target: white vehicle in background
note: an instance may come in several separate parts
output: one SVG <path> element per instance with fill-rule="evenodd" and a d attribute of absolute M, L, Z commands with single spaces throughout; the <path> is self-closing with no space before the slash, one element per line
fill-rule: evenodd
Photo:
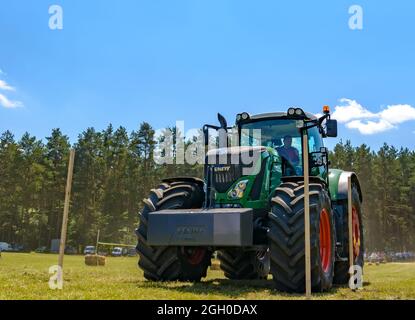
<path fill-rule="evenodd" d="M 84 250 L 84 254 L 87 255 L 94 255 L 96 253 L 96 249 L 95 246 L 86 246 Z"/>
<path fill-rule="evenodd" d="M 384 261 L 385 260 L 385 256 L 381 254 L 383 253 L 378 252 L 374 252 L 369 255 L 368 260 L 369 263 L 379 263 Z"/>
<path fill-rule="evenodd" d="M 3 252 L 12 251 L 12 246 L 9 244 L 5 242 L 0 242 L 0 252 Z"/>
<path fill-rule="evenodd" d="M 123 249 L 119 247 L 115 247 L 112 251 L 111 255 L 114 257 L 119 257 L 123 256 L 124 252 L 124 250 Z"/>

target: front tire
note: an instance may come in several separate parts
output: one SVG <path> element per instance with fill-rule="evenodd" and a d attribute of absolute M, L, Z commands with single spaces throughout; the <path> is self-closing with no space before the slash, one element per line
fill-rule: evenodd
<path fill-rule="evenodd" d="M 304 182 L 286 182 L 276 189 L 275 196 L 272 200 L 272 207 L 269 216 L 269 237 L 271 260 L 271 271 L 277 290 L 292 293 L 305 293 L 305 257 L 304 212 Z M 335 250 L 334 227 L 329 195 L 325 187 L 321 184 L 310 183 L 310 223 L 311 257 L 311 274 L 312 290 L 316 292 L 326 291 L 332 287 L 334 268 Z"/>
<path fill-rule="evenodd" d="M 208 265 L 210 265 L 212 252 L 206 248 L 198 247 L 170 247 L 166 246 L 152 247 L 147 244 L 147 226 L 149 213 L 157 210 L 172 209 L 192 209 L 201 208 L 203 204 L 204 194 L 202 186 L 196 182 L 184 181 L 173 181 L 175 182 L 161 184 L 158 188 L 151 190 L 150 197 L 144 200 L 144 207 L 140 215 L 140 222 L 136 233 L 138 237 L 138 243 L 136 248 L 139 255 L 139 266 L 144 272 L 144 276 L 147 280 L 158 281 L 200 281 L 202 277 L 206 277 Z"/>
<path fill-rule="evenodd" d="M 269 273 L 270 267 L 270 259 L 268 250 L 258 251 L 245 251 L 241 249 L 226 249 L 218 252 L 218 258 L 220 261 L 220 266 L 227 278 L 233 280 L 243 280 L 266 279 Z"/>

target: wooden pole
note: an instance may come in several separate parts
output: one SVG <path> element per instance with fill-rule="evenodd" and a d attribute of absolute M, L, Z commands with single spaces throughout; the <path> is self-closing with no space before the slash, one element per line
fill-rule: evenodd
<path fill-rule="evenodd" d="M 303 160 L 304 182 L 304 212 L 305 234 L 305 273 L 306 297 L 309 298 L 311 297 L 311 256 L 310 233 L 310 212 L 309 189 L 309 164 L 308 141 L 308 135 L 307 130 L 303 130 Z"/>
<path fill-rule="evenodd" d="M 354 274 L 353 269 L 354 262 L 353 241 L 353 220 L 352 193 L 352 185 L 351 178 L 349 175 L 348 180 L 348 228 L 349 248 L 349 261 L 350 267 L 349 271 L 350 273 L 350 277 Z"/>
<path fill-rule="evenodd" d="M 75 150 L 71 149 L 70 152 L 68 168 L 67 181 L 65 195 L 64 209 L 60 241 L 60 245 L 59 256 L 58 264 L 62 271 L 63 268 L 63 263 L 65 248 L 67 232 L 67 227 L 69 211 L 70 202 L 71 188 L 72 184 L 73 172 L 75 154 Z M 62 272 L 61 275 L 62 277 Z"/>
<path fill-rule="evenodd" d="M 99 265 L 98 252 L 99 240 L 100 234 L 100 230 L 98 230 L 96 244 L 95 251 L 97 266 Z"/>
<path fill-rule="evenodd" d="M 99 237 L 100 239 L 100 230 L 98 230 L 96 244 L 95 251 L 96 249 L 96 255 L 98 255 Z"/>

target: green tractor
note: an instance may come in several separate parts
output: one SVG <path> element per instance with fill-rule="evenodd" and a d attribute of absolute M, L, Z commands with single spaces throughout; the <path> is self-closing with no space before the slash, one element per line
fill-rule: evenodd
<path fill-rule="evenodd" d="M 352 180 L 353 243 L 354 264 L 363 267 L 363 231 L 361 206 L 362 194 L 358 178 L 355 173 L 329 168 L 328 151 L 323 144 L 323 138 L 337 136 L 337 121 L 331 119 L 329 108 L 325 107 L 323 115 L 319 118 L 298 108 L 291 108 L 286 112 L 251 115 L 245 112 L 237 115 L 235 127 L 229 128 L 223 116 L 218 115 L 220 126 L 204 125 L 205 145 L 209 144 L 209 130 L 228 133 L 231 129 L 236 134 L 237 146 L 228 146 L 228 137 L 221 146 L 206 153 L 204 180 L 190 177 L 168 178 L 151 191 L 140 214 L 139 226 L 136 232 L 138 239 L 139 266 L 144 272 L 144 278 L 153 281 L 199 281 L 206 275 L 215 251 L 225 276 L 230 279 L 267 279 L 270 273 L 277 289 L 286 292 L 305 292 L 305 254 L 303 149 L 304 139 L 308 136 L 310 230 L 311 252 L 311 278 L 312 290 L 317 292 L 330 289 L 333 284 L 346 284 L 349 279 L 348 180 Z"/>

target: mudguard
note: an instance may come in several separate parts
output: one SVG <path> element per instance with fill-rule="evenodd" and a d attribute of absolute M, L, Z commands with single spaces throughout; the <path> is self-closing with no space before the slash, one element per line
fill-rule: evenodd
<path fill-rule="evenodd" d="M 169 183 L 184 181 L 187 182 L 191 182 L 196 183 L 202 186 L 203 188 L 204 182 L 202 179 L 195 177 L 170 177 L 172 178 L 168 178 L 162 179 L 162 182 Z"/>
<path fill-rule="evenodd" d="M 348 178 L 351 177 L 352 179 L 352 183 L 357 187 L 359 195 L 360 200 L 362 203 L 363 199 L 360 183 L 357 175 L 353 172 L 345 171 L 337 169 L 329 169 L 329 187 L 331 199 L 332 201 L 347 200 L 348 198 Z"/>

